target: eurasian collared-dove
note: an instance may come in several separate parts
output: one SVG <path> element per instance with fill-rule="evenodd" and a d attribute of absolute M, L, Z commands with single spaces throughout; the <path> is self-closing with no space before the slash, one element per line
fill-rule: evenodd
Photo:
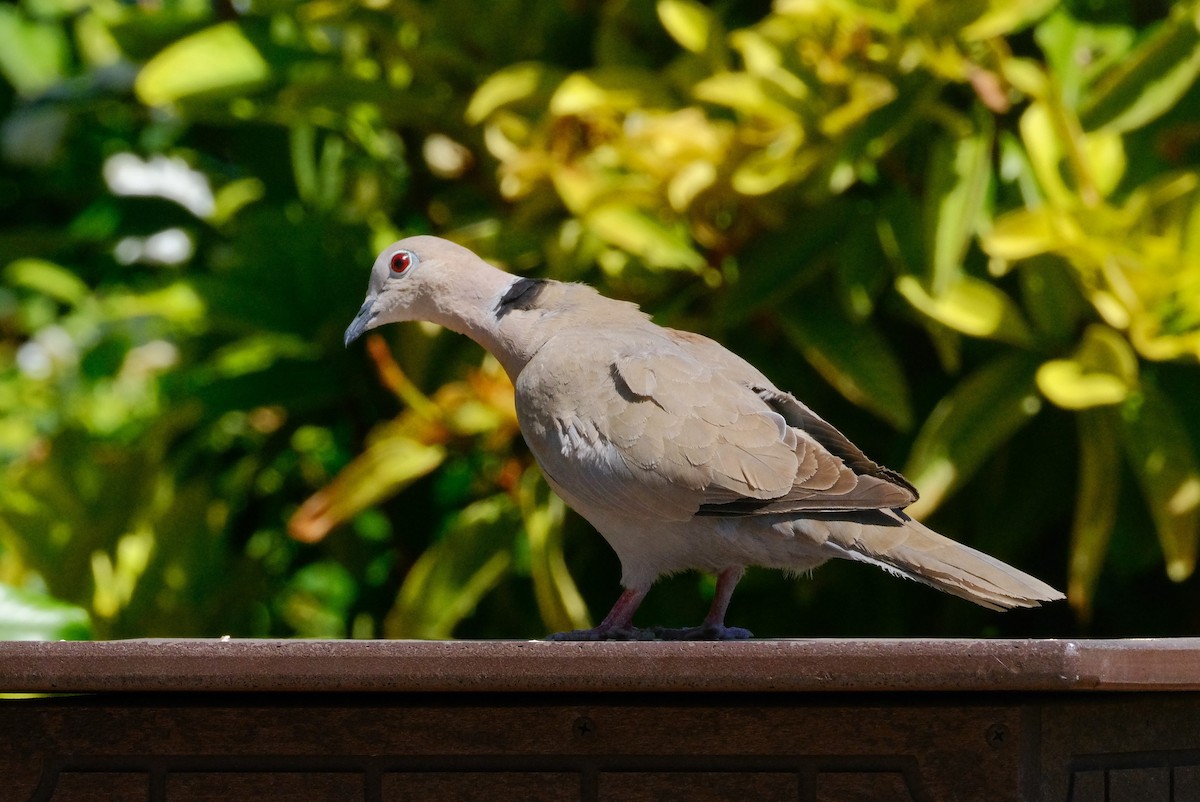
<path fill-rule="evenodd" d="M 390 322 L 425 319 L 470 337 L 496 356 L 513 382 L 520 428 L 552 488 L 599 531 L 620 557 L 625 590 L 608 615 L 595 629 L 552 635 L 563 640 L 658 636 L 670 638 L 742 638 L 749 632 L 723 624 L 730 597 L 746 566 L 763 566 L 795 573 L 808 571 L 835 557 L 865 562 L 995 610 L 1030 606 L 1064 597 L 1056 589 L 985 554 L 936 534 L 901 511 L 918 497 L 904 477 L 872 461 L 838 431 L 743 360 L 708 337 L 658 326 L 633 304 L 607 298 L 585 285 L 516 277 L 491 266 L 465 248 L 435 237 L 418 235 L 388 246 L 374 262 L 366 299 L 344 336 L 347 345 L 366 331 Z M 657 577 L 687 569 L 714 572 L 718 578 L 715 599 L 702 625 L 692 629 L 643 631 L 632 628 L 633 614 Z"/>

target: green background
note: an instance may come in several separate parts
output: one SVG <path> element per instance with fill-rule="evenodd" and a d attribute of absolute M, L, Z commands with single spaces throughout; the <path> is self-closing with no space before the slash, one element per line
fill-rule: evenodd
<path fill-rule="evenodd" d="M 619 565 L 602 540 L 547 492 L 518 434 L 504 374 L 469 340 L 415 324 L 386 328 L 346 351 L 340 338 L 361 300 L 373 254 L 401 235 L 432 232 L 453 238 L 514 273 L 584 281 L 641 304 L 661 323 L 708 333 L 733 348 L 922 490 L 915 512 L 932 526 L 1067 589 L 1070 603 L 999 615 L 856 564 L 830 564 L 808 578 L 751 570 L 734 599 L 728 622 L 767 636 L 1179 635 L 1200 633 L 1200 594 L 1194 573 L 1200 504 L 1200 171 L 1200 3 L 1186 2 L 779 0 L 775 3 L 308 0 L 174 1 L 26 0 L 0 10 L 0 636 L 15 638 L 171 636 L 530 637 L 596 622 L 618 594 Z M 637 622 L 681 626 L 702 618 L 713 580 L 690 573 L 663 580 L 646 601 Z"/>

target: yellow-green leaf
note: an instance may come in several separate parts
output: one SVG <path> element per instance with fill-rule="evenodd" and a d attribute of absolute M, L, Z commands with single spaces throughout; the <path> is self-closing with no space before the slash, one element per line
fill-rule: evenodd
<path fill-rule="evenodd" d="M 921 498 L 907 510 L 917 517 L 923 517 L 935 509 L 1042 407 L 1034 382 L 1037 363 L 1033 357 L 1017 353 L 998 358 L 959 383 L 935 408 L 917 436 L 911 455 L 903 472 L 919 489 Z"/>
<path fill-rule="evenodd" d="M 27 19 L 17 4 L 0 6 L 0 71 L 19 93 L 27 97 L 33 96 L 47 89 L 63 76 L 68 54 L 68 45 L 58 22 L 44 22 Z"/>
<path fill-rule="evenodd" d="M 526 62 L 509 66 L 488 77 L 476 90 L 469 101 L 465 115 L 466 121 L 473 125 L 483 121 L 499 108 L 520 101 L 533 95 L 541 87 L 547 71 L 543 64 Z"/>
<path fill-rule="evenodd" d="M 342 470 L 332 482 L 305 501 L 288 522 L 289 530 L 293 537 L 306 542 L 318 541 L 332 529 L 372 505 L 397 492 L 438 467 L 446 456 L 442 446 L 426 445 L 400 433 L 382 436 Z"/>
<path fill-rule="evenodd" d="M 591 625 L 587 608 L 567 568 L 562 549 L 563 524 L 566 508 L 564 502 L 547 487 L 536 468 L 531 468 L 523 475 L 519 487 L 521 512 L 530 548 L 530 567 L 536 600 L 542 620 L 550 631 L 563 631 L 586 628 Z"/>
<path fill-rule="evenodd" d="M 992 174 L 991 165 L 993 138 L 991 118 L 981 115 L 978 130 L 970 135 L 953 140 L 941 139 L 933 145 L 926 192 L 927 206 L 925 213 L 926 252 L 931 255 L 932 267 L 930 286 L 936 291 L 952 284 L 962 272 L 961 265 L 984 211 Z"/>
<path fill-rule="evenodd" d="M 90 290 L 86 283 L 66 268 L 45 260 L 33 258 L 22 258 L 11 263 L 5 268 L 4 275 L 5 279 L 9 284 L 26 288 L 47 296 L 65 304 L 76 305 L 89 295 Z"/>
<path fill-rule="evenodd" d="M 1138 372 L 1137 358 L 1126 339 L 1121 334 L 1106 326 L 1095 323 L 1086 330 L 1082 341 L 1071 358 L 1050 360 L 1040 367 L 1037 374 L 1037 384 L 1043 395 L 1057 406 L 1068 409 L 1079 409 L 1116 404 L 1124 401 L 1137 386 Z"/>
<path fill-rule="evenodd" d="M 501 494 L 472 504 L 456 516 L 443 536 L 423 553 L 410 569 L 399 590 L 396 602 L 385 621 L 385 634 L 390 638 L 449 639 L 459 622 L 473 611 L 478 603 L 511 569 L 513 544 L 520 521 L 515 505 L 507 495 Z"/>
<path fill-rule="evenodd" d="M 1005 293 L 989 282 L 963 274 L 939 294 L 933 295 L 913 276 L 902 276 L 897 281 L 897 290 L 913 307 L 933 320 L 959 332 L 970 336 L 994 339 L 1020 345 L 1030 341 L 1030 332 L 1017 307 Z"/>
<path fill-rule="evenodd" d="M 271 67 L 235 22 L 225 22 L 200 31 L 169 45 L 150 60 L 139 73 L 134 86 L 138 98 L 147 105 L 162 105 L 209 94 L 243 92 L 260 86 L 271 77 Z"/>
<path fill-rule="evenodd" d="M 907 430 L 912 424 L 913 416 L 908 386 L 899 360 L 885 337 L 866 321 L 854 321 L 847 316 L 836 299 L 830 298 L 825 302 L 808 305 L 803 315 L 778 314 L 776 318 L 787 338 L 798 347 L 805 358 L 826 380 L 851 402 L 883 419 L 899 430 Z"/>
<path fill-rule="evenodd" d="M 1054 250 L 1064 243 L 1057 229 L 1053 211 L 1045 208 L 1037 209 L 1021 209 L 1004 214 L 995 220 L 990 231 L 981 238 L 982 248 L 992 257 L 1008 261 L 1016 261 Z"/>
<path fill-rule="evenodd" d="M 1200 467 L 1187 430 L 1174 403 L 1150 384 L 1142 387 L 1141 403 L 1127 412 L 1123 420 L 1124 448 L 1149 508 L 1165 558 L 1167 574 L 1173 581 L 1184 581 L 1195 569 L 1197 537 L 1200 532 Z"/>
<path fill-rule="evenodd" d="M 963 28 L 961 34 L 965 41 L 977 41 L 1005 35 L 1017 31 L 1040 18 L 1058 5 L 1058 0 L 995 0 L 988 4 L 988 10 L 976 20 Z"/>
<path fill-rule="evenodd" d="M 1085 94 L 1080 113 L 1081 122 L 1087 130 L 1105 129 L 1117 133 L 1135 129 L 1152 121 L 1171 108 L 1191 87 L 1200 71 L 1200 9 L 1195 2 L 1176 3 L 1169 18 L 1160 28 L 1117 63 Z"/>
<path fill-rule="evenodd" d="M 684 48 L 694 53 L 703 53 L 706 49 L 715 26 L 713 12 L 694 0 L 659 0 L 657 7 L 658 16 L 664 27 L 673 39 Z"/>
<path fill-rule="evenodd" d="M 679 228 L 666 225 L 641 210 L 627 205 L 614 203 L 601 206 L 589 211 L 584 219 L 586 225 L 600 238 L 641 259 L 648 267 L 655 268 L 699 270 L 705 264 L 703 259 L 690 245 L 686 236 Z"/>
<path fill-rule="evenodd" d="M 1068 599 L 1072 607 L 1086 620 L 1090 615 L 1096 584 L 1099 577 L 1116 517 L 1120 479 L 1118 442 L 1120 438 L 1119 421 L 1112 409 L 1088 409 L 1080 412 L 1076 417 L 1079 445 L 1077 490 L 1072 528 L 1068 586 Z"/>

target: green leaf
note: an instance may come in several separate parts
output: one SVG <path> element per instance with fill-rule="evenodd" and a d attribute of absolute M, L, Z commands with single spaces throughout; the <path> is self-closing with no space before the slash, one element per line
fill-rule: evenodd
<path fill-rule="evenodd" d="M 1067 409 L 1079 409 L 1116 404 L 1124 401 L 1137 386 L 1138 376 L 1137 358 L 1127 340 L 1119 333 L 1104 325 L 1095 324 L 1088 327 L 1080 344 L 1071 358 L 1050 360 L 1043 364 L 1037 371 L 1037 384 L 1043 395 L 1057 406 Z"/>
<path fill-rule="evenodd" d="M 513 542 L 520 525 L 519 513 L 508 495 L 498 495 L 472 504 L 456 516 L 443 536 L 420 556 L 409 571 L 399 590 L 396 603 L 385 620 L 385 631 L 388 638 L 444 639 L 451 637 L 455 627 L 474 610 L 478 603 L 511 570 Z"/>
<path fill-rule="evenodd" d="M 909 390 L 900 362 L 889 342 L 876 328 L 865 321 L 856 321 L 848 317 L 836 298 L 826 296 L 817 301 L 810 296 L 803 315 L 777 315 L 776 320 L 787 337 L 801 352 L 809 363 L 835 388 L 852 403 L 869 411 L 900 430 L 907 430 L 914 422 Z"/>
<path fill-rule="evenodd" d="M 210 94 L 229 94 L 246 91 L 261 86 L 271 77 L 271 67 L 235 22 L 225 22 L 200 31 L 167 46 L 144 66 L 135 80 L 134 89 L 140 100 L 146 105 L 157 106 Z"/>
<path fill-rule="evenodd" d="M 1147 383 L 1142 389 L 1141 403 L 1126 411 L 1123 430 L 1124 450 L 1141 488 L 1151 515 L 1165 559 L 1168 577 L 1177 582 L 1187 579 L 1195 569 L 1197 537 L 1200 532 L 1200 469 L 1189 435 L 1172 400 Z"/>
<path fill-rule="evenodd" d="M 814 281 L 827 267 L 826 252 L 841 242 L 844 230 L 839 226 L 851 211 L 842 200 L 834 199 L 813 209 L 805 227 L 792 227 L 763 233 L 752 240 L 738 256 L 739 272 L 738 279 L 719 299 L 722 305 L 718 312 L 723 326 L 739 325 L 748 317 L 766 308 L 772 308 L 786 301 L 800 288 Z"/>
<path fill-rule="evenodd" d="M 1120 480 L 1119 451 L 1120 434 L 1119 419 L 1111 409 L 1088 409 L 1080 412 L 1076 417 L 1079 445 L 1078 477 L 1071 537 L 1068 588 L 1068 598 L 1072 607 L 1086 620 L 1090 615 L 1095 588 L 1099 578 L 1117 514 Z"/>
<path fill-rule="evenodd" d="M 935 293 L 953 284 L 962 271 L 961 265 L 984 212 L 992 177 L 991 158 L 993 143 L 993 130 L 990 118 L 981 116 L 979 132 L 954 140 L 942 139 L 934 144 L 927 183 L 925 220 L 926 250 L 932 261 L 930 285 Z"/>
<path fill-rule="evenodd" d="M 12 285 L 26 288 L 42 294 L 62 303 L 74 306 L 83 301 L 90 293 L 90 288 L 81 279 L 68 269 L 48 261 L 34 258 L 23 258 L 10 263 L 4 270 L 5 280 Z"/>
<path fill-rule="evenodd" d="M 988 338 L 1019 345 L 1027 344 L 1032 336 L 1017 307 L 1006 294 L 990 282 L 967 275 L 963 275 L 936 295 L 928 290 L 914 276 L 901 276 L 897 281 L 897 290 L 916 309 L 931 319 L 954 330 L 970 336 Z"/>
<path fill-rule="evenodd" d="M 289 521 L 289 532 L 303 542 L 312 542 L 320 539 L 331 530 L 368 507 L 398 492 L 413 482 L 435 470 L 445 458 L 445 450 L 441 446 L 427 445 L 400 433 L 390 434 L 386 433 L 342 470 L 332 482 L 305 501 Z"/>
<path fill-rule="evenodd" d="M 917 436 L 911 455 L 903 472 L 919 489 L 921 498 L 907 509 L 916 517 L 921 517 L 933 511 L 956 489 L 972 476 L 978 468 L 1042 407 L 1034 382 L 1037 365 L 1037 358 L 1024 354 L 1008 354 L 992 361 L 961 382 L 938 403 Z"/>
<path fill-rule="evenodd" d="M 657 7 L 658 16 L 665 29 L 680 46 L 693 53 L 703 53 L 707 48 L 713 32 L 717 27 L 712 11 L 694 0 L 659 0 Z"/>
<path fill-rule="evenodd" d="M 548 488 L 537 469 L 533 468 L 523 474 L 519 487 L 521 512 L 530 547 L 530 564 L 535 596 L 542 620 L 550 631 L 565 631 L 591 627 L 587 608 L 567 568 L 562 549 L 563 522 L 566 508 L 564 502 Z"/>
<path fill-rule="evenodd" d="M 1057 0 L 1001 0 L 989 4 L 988 10 L 977 19 L 963 28 L 961 34 L 965 41 L 979 41 L 1015 32 L 1043 16 L 1057 5 Z"/>
<path fill-rule="evenodd" d="M 87 611 L 80 607 L 56 599 L 46 594 L 15 588 L 0 582 L 0 640 L 85 640 L 91 637 L 91 625 Z"/>
<path fill-rule="evenodd" d="M 465 115 L 466 122 L 475 125 L 483 121 L 500 108 L 526 99 L 547 88 L 548 73 L 545 66 L 535 62 L 526 62 L 509 66 L 491 75 L 477 88 L 469 101 Z"/>
<path fill-rule="evenodd" d="M 1076 281 L 1065 262 L 1055 257 L 1035 257 L 1022 263 L 1017 275 L 1021 288 L 1022 307 L 1038 334 L 1038 339 L 1054 346 L 1066 345 L 1074 340 L 1089 307 L 1081 295 Z"/>
<path fill-rule="evenodd" d="M 1130 27 L 1119 25 L 1091 25 L 1076 19 L 1062 7 L 1038 25 L 1035 31 L 1035 39 L 1045 54 L 1047 62 L 1067 106 L 1077 108 L 1079 98 L 1085 87 L 1125 56 L 1133 42 L 1135 33 Z M 1080 58 L 1080 54 L 1086 54 L 1086 58 Z"/>
<path fill-rule="evenodd" d="M 26 19 L 17 6 L 7 4 L 0 7 L 0 71 L 19 93 L 26 97 L 34 96 L 54 85 L 63 75 L 68 51 L 66 40 L 59 25 Z"/>
<path fill-rule="evenodd" d="M 1172 107 L 1189 89 L 1200 72 L 1200 7 L 1194 1 L 1175 4 L 1169 19 L 1157 30 L 1099 79 L 1085 95 L 1080 108 L 1080 120 L 1086 130 L 1104 129 L 1119 133 L 1136 129 L 1154 120 Z"/>
<path fill-rule="evenodd" d="M 702 257 L 693 249 L 685 232 L 677 226 L 669 226 L 639 209 L 623 204 L 611 203 L 597 207 L 586 214 L 584 223 L 600 238 L 639 258 L 650 268 L 700 270 L 705 263 Z"/>

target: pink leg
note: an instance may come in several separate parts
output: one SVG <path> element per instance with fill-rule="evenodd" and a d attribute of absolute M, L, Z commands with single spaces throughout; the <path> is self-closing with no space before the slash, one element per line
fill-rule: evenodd
<path fill-rule="evenodd" d="M 744 573 L 744 567 L 738 566 L 724 569 L 718 574 L 716 591 L 709 612 L 701 625 L 696 627 L 680 629 L 657 628 L 654 633 L 663 640 L 736 640 L 751 638 L 753 634 L 743 628 L 725 626 L 724 621 L 727 609 L 734 590 Z"/>
<path fill-rule="evenodd" d="M 565 641 L 631 640 L 654 639 L 652 632 L 639 630 L 632 626 L 632 618 L 649 590 L 648 588 L 628 588 L 623 592 L 602 622 L 592 629 L 556 633 L 548 636 L 546 640 Z"/>
<path fill-rule="evenodd" d="M 704 621 L 705 626 L 723 629 L 726 612 L 735 588 L 744 574 L 744 567 L 738 566 L 726 569 L 718 574 L 715 594 L 709 611 Z"/>

